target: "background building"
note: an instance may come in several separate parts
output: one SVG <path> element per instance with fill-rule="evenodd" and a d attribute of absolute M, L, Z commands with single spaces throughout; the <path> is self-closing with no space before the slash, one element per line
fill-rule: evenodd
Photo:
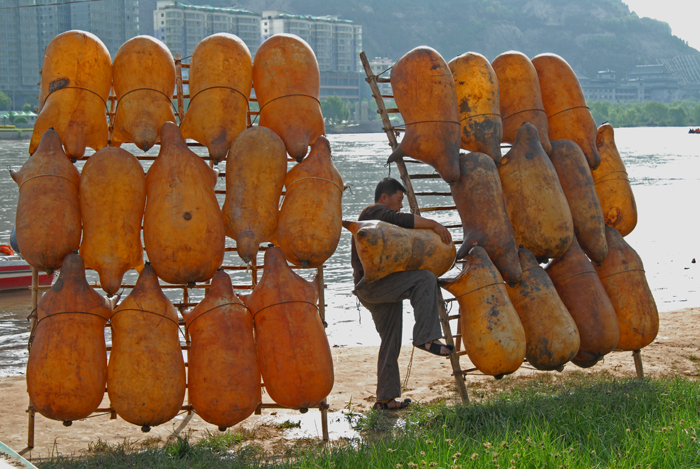
<path fill-rule="evenodd" d="M 157 1 L 157 8 L 153 12 L 153 26 L 154 36 L 164 42 L 173 54 L 179 54 L 184 58 L 192 55 L 193 50 L 200 41 L 210 35 L 222 32 L 233 34 L 237 36 L 246 43 L 252 55 L 255 55 L 260 44 L 260 25 L 261 19 L 259 13 L 241 9 L 190 5 L 172 0 Z"/>
<path fill-rule="evenodd" d="M 0 16 L 0 90 L 6 93 L 13 101 L 12 107 L 17 110 L 26 102 L 35 104 L 39 88 L 37 84 L 40 80 L 40 72 L 46 46 L 57 35 L 70 29 L 80 29 L 93 33 L 102 40 L 113 57 L 121 45 L 127 40 L 139 34 L 139 21 L 138 0 L 104 0 L 97 2 L 91 2 L 56 5 L 57 0 L 3 0 L 3 5 L 11 8 L 3 10 Z"/>
<path fill-rule="evenodd" d="M 275 34 L 282 33 L 294 34 L 305 40 L 315 52 L 321 71 L 348 72 L 357 72 L 361 71 L 359 55 L 362 50 L 362 25 L 355 25 L 352 21 L 339 19 L 335 16 L 316 16 L 294 15 L 278 10 L 268 10 L 262 12 L 262 39 L 264 40 Z"/>

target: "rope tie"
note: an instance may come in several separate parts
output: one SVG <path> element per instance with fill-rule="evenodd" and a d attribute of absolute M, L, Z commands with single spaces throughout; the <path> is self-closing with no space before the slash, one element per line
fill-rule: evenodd
<path fill-rule="evenodd" d="M 425 121 L 418 121 L 409 123 L 405 123 L 404 126 L 425 123 L 451 123 L 459 125 L 461 125 L 459 121 L 439 120 L 427 120 Z"/>
<path fill-rule="evenodd" d="M 500 117 L 502 116 L 498 113 L 481 113 L 483 114 L 479 114 L 473 115 L 460 119 L 460 122 L 478 117 L 485 116 L 496 116 Z"/>
<path fill-rule="evenodd" d="M 544 113 L 546 117 L 546 111 L 543 109 L 525 109 L 520 111 L 519 111 L 512 114 L 506 117 L 501 118 L 504 120 L 504 121 L 509 118 L 519 114 L 522 113 L 532 111 L 536 111 Z"/>
<path fill-rule="evenodd" d="M 306 177 L 295 180 L 294 182 L 293 182 L 288 186 L 287 187 L 287 191 L 289 190 L 291 186 L 300 181 L 307 179 L 313 179 L 325 181 L 330 183 L 336 186 L 341 192 L 342 194 L 343 190 L 337 183 L 336 183 L 330 180 L 324 178 L 318 177 Z"/>
<path fill-rule="evenodd" d="M 195 98 L 200 94 L 205 91 L 213 89 L 227 89 L 235 92 L 239 94 L 245 99 L 246 103 L 248 103 L 248 97 L 247 97 L 240 91 L 234 88 L 226 86 L 210 86 L 212 87 L 205 88 L 199 91 L 193 96 L 190 99 L 187 109 L 188 111 L 192 103 Z"/>
<path fill-rule="evenodd" d="M 77 89 L 90 92 L 91 93 L 98 97 L 103 103 L 105 107 L 106 110 L 108 106 L 105 100 L 106 99 L 103 99 L 101 95 L 94 91 L 90 89 L 81 87 L 73 86 L 67 86 L 59 88 L 50 91 L 49 93 L 44 100 L 44 103 L 54 92 L 66 89 Z"/>
<path fill-rule="evenodd" d="M 226 306 L 235 305 L 242 306 L 252 313 L 248 307 L 244 304 L 242 302 L 238 303 L 234 302 L 229 302 L 231 303 L 226 303 L 219 305 L 216 306 L 208 310 L 201 313 L 191 320 L 187 326 L 191 328 L 194 323 L 196 320 L 210 312 L 222 307 Z"/>
<path fill-rule="evenodd" d="M 270 103 L 279 99 L 290 97 L 307 97 L 312 99 L 316 101 L 320 106 L 320 102 L 319 99 L 313 96 L 305 94 L 287 94 L 289 95 L 284 95 L 276 97 L 268 101 L 260 107 L 259 112 L 262 112 L 262 109 Z"/>
<path fill-rule="evenodd" d="M 547 117 L 549 119 L 559 114 L 569 111 L 582 108 L 589 109 L 589 107 L 585 105 L 579 105 L 581 106 L 576 106 L 566 109 L 557 112 Z"/>
<path fill-rule="evenodd" d="M 645 270 L 643 269 L 630 269 L 622 271 L 621 271 L 609 274 L 600 278 L 601 280 L 612 276 L 624 273 L 632 272 L 636 272 L 638 271 L 644 273 L 645 273 Z"/>
<path fill-rule="evenodd" d="M 584 271 L 560 278 L 556 280 L 552 280 L 553 284 L 554 284 L 563 280 L 574 277 L 580 275 L 590 273 L 596 274 L 597 276 L 597 272 L 594 270 L 586 270 Z"/>
<path fill-rule="evenodd" d="M 619 171 L 615 171 L 608 173 L 597 180 L 594 180 L 595 185 L 596 184 L 609 181 L 612 180 L 627 180 L 629 181 L 628 173 L 627 172 L 622 170 L 617 170 Z M 622 178 L 616 177 L 609 177 L 609 176 L 617 174 L 618 173 L 622 173 L 626 176 Z"/>
<path fill-rule="evenodd" d="M 318 306 L 314 303 L 308 302 L 310 301 L 300 300 L 289 300 L 291 301 L 287 301 L 281 302 L 266 306 L 257 311 L 258 312 L 253 313 L 253 317 L 254 317 L 265 309 L 284 304 L 297 303 L 306 303 L 313 306 L 318 312 Z"/>
<path fill-rule="evenodd" d="M 111 319 L 111 320 L 113 324 L 114 317 L 118 314 L 125 311 L 132 311 L 148 313 L 168 320 L 174 323 L 178 328 L 179 330 L 179 322 L 167 316 L 162 315 L 152 311 L 150 311 L 139 309 L 131 308 L 128 308 L 124 309 L 118 310 L 114 312 Z"/>
<path fill-rule="evenodd" d="M 59 312 L 47 315 L 37 321 L 37 326 L 43 321 L 46 319 L 63 314 L 80 314 L 96 316 L 106 322 L 107 320 L 104 316 L 97 314 L 88 312 L 80 311 L 62 311 L 64 312 Z"/>
<path fill-rule="evenodd" d="M 505 285 L 505 282 L 496 282 L 494 283 L 482 286 L 462 294 L 455 296 L 455 299 L 465 296 L 474 292 L 491 286 L 498 285 Z"/>
<path fill-rule="evenodd" d="M 73 184 L 78 188 L 79 187 L 77 183 L 71 179 L 64 176 L 59 175 L 47 174 L 39 174 L 41 175 L 36 175 L 28 178 L 23 181 L 20 185 L 18 190 L 21 190 L 22 186 L 27 182 L 33 179 L 43 177 L 55 177 L 64 179 L 69 181 Z"/>

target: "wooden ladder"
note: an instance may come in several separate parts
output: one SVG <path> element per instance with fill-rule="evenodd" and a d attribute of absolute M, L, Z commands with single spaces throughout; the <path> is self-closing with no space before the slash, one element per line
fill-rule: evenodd
<path fill-rule="evenodd" d="M 455 347 L 455 352 L 449 356 L 458 391 L 464 404 L 469 402 L 465 380 L 465 375 L 469 370 L 462 370 L 459 361 L 459 356 L 464 355 L 465 351 L 459 351 L 459 339 L 461 339 L 461 333 L 453 335 L 451 330 L 450 321 L 457 320 L 459 329 L 460 314 L 448 315 L 441 290 L 439 290 L 439 314 L 446 343 Z M 377 104 L 377 110 L 382 120 L 382 127 L 388 138 L 392 151 L 398 147 L 397 134 L 405 130 L 393 127 L 389 117 L 389 113 L 399 113 L 397 108 L 387 108 L 384 99 L 390 99 L 394 96 L 381 94 L 378 83 L 389 83 L 390 79 L 374 75 L 365 52 L 361 52 L 360 57 L 367 77 L 367 81 Z M 408 200 L 411 212 L 416 215 L 421 215 L 421 209 L 418 203 L 417 196 L 451 196 L 451 192 L 437 192 L 433 191 L 415 192 L 413 187 L 412 180 L 425 179 L 441 179 L 437 173 L 425 174 L 409 174 L 406 163 L 421 163 L 417 161 L 401 157 L 396 162 L 402 182 L 407 191 L 406 195 Z M 455 205 L 423 208 L 423 212 L 456 210 Z M 461 228 L 461 224 L 447 225 L 446 228 Z"/>

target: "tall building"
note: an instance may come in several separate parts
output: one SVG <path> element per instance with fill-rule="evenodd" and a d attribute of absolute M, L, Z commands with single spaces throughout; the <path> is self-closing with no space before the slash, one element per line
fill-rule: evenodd
<path fill-rule="evenodd" d="M 335 16 L 316 16 L 294 15 L 278 10 L 268 10 L 262 12 L 262 36 L 264 40 L 275 34 L 282 33 L 294 34 L 305 40 L 315 52 L 321 71 L 346 72 L 358 72 L 362 70 L 359 60 L 359 54 L 362 50 L 362 25 L 355 25 L 352 21 L 339 19 Z"/>
<path fill-rule="evenodd" d="M 13 108 L 20 109 L 24 102 L 35 102 L 38 91 L 37 83 L 40 78 L 38 73 L 40 68 L 39 39 L 37 13 L 34 0 L 4 0 L 3 5 L 10 8 L 3 10 L 0 16 L 0 89 L 13 100 Z"/>
<path fill-rule="evenodd" d="M 139 9 L 138 0 L 102 0 L 102 1 L 71 4 L 71 22 L 70 29 L 78 29 L 93 33 L 102 40 L 113 58 L 120 46 L 128 40 L 140 34 L 139 25 Z"/>
<path fill-rule="evenodd" d="M 157 2 L 157 8 L 153 13 L 154 36 L 164 42 L 173 54 L 179 54 L 184 58 L 192 55 L 194 49 L 200 41 L 210 35 L 222 32 L 234 34 L 246 43 L 253 56 L 260 45 L 260 14 L 255 12 L 241 9 L 190 5 L 173 0 L 162 0 Z"/>
<path fill-rule="evenodd" d="M 106 0 L 71 4 L 54 0 L 2 0 L 2 6 L 12 7 L 4 10 L 0 18 L 0 89 L 13 99 L 13 108 L 20 109 L 25 102 L 35 103 L 39 88 L 37 84 L 40 80 L 40 72 L 46 47 L 55 36 L 68 30 L 75 29 L 85 30 L 94 34 L 102 40 L 113 57 L 121 45 L 127 40 L 139 34 L 139 13 L 138 0 Z"/>
<path fill-rule="evenodd" d="M 374 75 L 380 76 L 380 73 L 382 78 L 390 78 L 390 70 L 396 62 L 388 58 L 376 57 L 370 61 L 370 67 Z M 392 91 L 391 84 L 389 83 L 378 83 L 379 91 L 384 95 L 391 95 Z"/>

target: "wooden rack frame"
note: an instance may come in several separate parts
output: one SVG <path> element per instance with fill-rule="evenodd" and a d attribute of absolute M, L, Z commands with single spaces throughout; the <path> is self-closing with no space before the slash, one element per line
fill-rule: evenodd
<path fill-rule="evenodd" d="M 182 69 L 190 68 L 188 64 L 182 63 L 181 57 L 177 53 L 175 57 L 176 73 L 176 92 L 172 99 L 178 103 L 177 116 L 180 124 L 185 117 L 184 100 L 190 96 L 184 93 L 182 86 L 190 82 L 182 79 Z M 41 291 L 50 290 L 50 286 L 40 287 L 38 281 L 38 269 L 32 267 L 31 305 L 32 311 L 30 318 L 30 333 L 28 347 L 30 347 L 36 331 L 37 322 L 36 311 Z M 257 258 L 250 266 L 242 265 L 222 265 L 221 269 L 228 271 L 249 271 L 251 276 L 251 284 L 233 285 L 234 290 L 251 290 L 258 284 L 258 272 L 264 269 L 264 264 L 257 265 Z M 177 309 L 193 307 L 199 304 L 190 300 L 189 289 L 209 289 L 209 284 L 203 284 L 192 286 L 161 283 L 161 289 L 183 289 L 183 294 L 181 303 L 172 303 Z M 323 325 L 327 327 L 325 316 L 325 290 L 327 286 L 324 282 L 324 265 L 315 269 L 319 295 L 318 309 Z M 30 400 L 27 410 L 28 422 L 27 447 L 20 454 L 24 454 L 34 448 L 35 432 L 35 418 L 36 412 Z M 324 441 L 328 441 L 329 437 L 328 422 L 328 412 L 329 406 L 325 399 L 319 405 L 312 407 L 320 410 L 321 417 L 322 437 Z M 111 92 L 109 99 L 109 107 L 107 114 L 109 124 L 108 139 L 111 143 L 114 126 L 116 96 Z M 260 402 L 254 413 L 260 416 L 262 409 L 287 409 L 285 407 L 273 402 Z M 179 318 L 179 325 L 184 328 L 185 345 L 181 346 L 182 351 L 188 350 L 191 342 L 188 329 L 183 318 Z M 117 419 L 116 411 L 110 406 L 96 409 L 88 418 L 97 414 L 110 413 L 110 419 Z M 181 411 L 187 411 L 188 415 L 194 412 L 193 406 L 188 402 L 182 402 Z M 155 157 L 133 155 L 140 161 L 154 161 Z M 257 111 L 249 111 L 247 116 L 249 128 L 251 125 L 250 115 L 258 115 Z M 132 289 L 135 285 L 122 283 L 121 288 L 126 289 Z M 226 247 L 225 252 L 231 252 L 236 251 L 236 247 Z M 205 146 L 199 143 L 191 143 L 187 146 Z M 225 194 L 225 190 L 217 190 L 215 194 Z M 105 328 L 111 328 L 111 324 L 108 320 Z M 301 413 L 306 413 L 309 409 L 299 409 Z M 210 157 L 201 157 L 205 160 L 209 160 L 213 164 Z M 218 177 L 225 178 L 225 173 L 220 173 Z M 259 252 L 264 252 L 267 248 L 261 247 Z M 298 271 L 302 267 L 290 266 Z M 101 285 L 91 285 L 98 290 Z M 265 384 L 261 382 L 261 394 Z M 252 98 L 248 101 L 256 102 L 256 98 Z M 189 392 L 185 398 L 189 401 Z M 88 160 L 84 156 L 81 160 Z M 289 158 L 288 161 L 297 161 Z M 112 349 L 108 346 L 107 351 Z"/>
<path fill-rule="evenodd" d="M 460 356 L 466 355 L 466 351 L 459 350 L 462 337 L 460 328 L 461 320 L 461 315 L 459 311 L 455 314 L 447 314 L 445 306 L 447 302 L 457 303 L 454 298 L 444 300 L 440 291 L 439 314 L 446 343 L 455 346 L 455 352 L 449 356 L 458 391 L 464 404 L 469 402 L 465 381 L 468 374 L 477 370 L 476 368 L 462 369 L 459 360 Z M 449 190 L 442 192 L 430 191 L 416 192 L 411 181 L 423 179 L 442 179 L 437 173 L 433 172 L 426 174 L 410 174 L 405 163 L 426 165 L 417 160 L 400 157 L 395 161 L 403 184 L 407 191 L 406 195 L 412 213 L 418 215 L 422 212 L 451 211 L 457 210 L 454 202 L 448 206 L 431 206 L 421 208 L 418 202 L 417 196 L 453 196 Z M 366 76 L 366 80 L 370 87 L 377 106 L 377 112 L 380 116 L 382 121 L 382 129 L 387 135 L 392 151 L 396 149 L 398 145 L 397 136 L 406 129 L 394 127 L 391 122 L 389 114 L 400 113 L 399 108 L 387 108 L 384 99 L 392 99 L 394 95 L 382 95 L 377 83 L 390 83 L 390 79 L 375 75 L 366 56 L 365 52 L 361 52 L 360 57 Z M 641 354 L 640 350 L 634 350 L 632 354 L 638 379 L 644 377 Z M 450 321 L 457 321 L 458 334 L 452 334 Z M 445 226 L 449 228 L 462 228 L 461 224 Z M 461 244 L 461 240 L 454 243 Z"/>

